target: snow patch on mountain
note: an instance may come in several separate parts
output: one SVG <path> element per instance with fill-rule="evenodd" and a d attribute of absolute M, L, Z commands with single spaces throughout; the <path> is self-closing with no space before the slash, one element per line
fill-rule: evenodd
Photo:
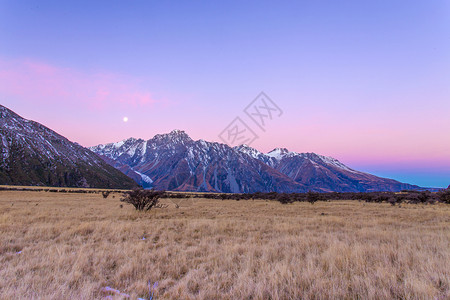
<path fill-rule="evenodd" d="M 148 176 L 135 170 L 133 171 L 135 172 L 139 175 L 140 175 L 143 181 L 149 184 L 152 184 L 153 182 L 153 180 Z"/>
<path fill-rule="evenodd" d="M 119 142 L 113 143 L 114 148 L 119 148 L 124 145 L 125 141 L 121 141 Z"/>
<path fill-rule="evenodd" d="M 266 156 L 273 158 L 277 159 L 275 160 L 280 160 L 285 157 L 288 152 L 289 154 L 289 151 L 285 148 L 275 148 L 275 149 L 267 153 Z"/>
<path fill-rule="evenodd" d="M 258 159 L 264 154 L 257 150 L 245 144 L 242 145 L 233 147 L 235 148 L 234 149 L 238 151 L 246 154 L 249 155 L 254 158 Z"/>
<path fill-rule="evenodd" d="M 320 155 L 318 155 L 323 162 L 329 165 L 334 166 L 341 169 L 346 170 L 346 171 L 358 174 L 358 173 L 361 174 L 361 172 L 354 170 L 341 163 L 341 162 L 334 158 Z"/>

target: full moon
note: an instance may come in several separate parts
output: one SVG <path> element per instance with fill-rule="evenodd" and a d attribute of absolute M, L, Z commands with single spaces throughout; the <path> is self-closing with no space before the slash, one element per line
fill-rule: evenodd
<path fill-rule="evenodd" d="M 123 122 L 127 122 L 128 121 L 128 117 L 124 117 L 123 120 Z"/>

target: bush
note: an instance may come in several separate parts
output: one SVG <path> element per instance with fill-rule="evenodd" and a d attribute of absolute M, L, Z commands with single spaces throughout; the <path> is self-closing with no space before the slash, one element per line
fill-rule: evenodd
<path fill-rule="evenodd" d="M 290 197 L 289 194 L 285 193 L 280 193 L 278 196 L 277 200 L 281 203 L 283 204 L 287 204 L 293 202 Z"/>
<path fill-rule="evenodd" d="M 109 195 L 111 192 L 112 191 L 102 191 L 102 195 L 104 199 L 105 198 L 106 199 Z"/>
<path fill-rule="evenodd" d="M 422 191 L 424 192 L 419 193 L 417 198 L 420 203 L 426 203 L 432 201 L 431 197 L 431 193 L 427 191 Z"/>
<path fill-rule="evenodd" d="M 439 192 L 439 200 L 443 203 L 450 204 L 450 188 L 447 189 Z"/>
<path fill-rule="evenodd" d="M 314 193 L 316 192 L 309 191 L 307 194 L 307 201 L 312 204 L 313 204 L 318 201 L 320 197 L 319 193 Z"/>
<path fill-rule="evenodd" d="M 134 189 L 134 190 L 123 193 L 123 197 L 120 201 L 131 204 L 135 207 L 136 210 L 142 211 L 146 211 L 150 210 L 154 207 L 158 207 L 159 198 L 163 196 L 166 193 L 163 191 L 157 191 L 153 189 L 151 190 L 138 189 Z"/>
<path fill-rule="evenodd" d="M 387 197 L 387 202 L 388 202 L 393 206 L 395 206 L 396 202 L 397 204 L 397 199 L 394 197 L 389 197 L 388 199 Z"/>
<path fill-rule="evenodd" d="M 296 202 L 303 202 L 307 201 L 313 204 L 317 201 L 346 200 L 354 200 L 378 203 L 389 203 L 393 205 L 404 203 L 419 204 L 417 203 L 430 204 L 440 202 L 450 204 L 450 189 L 448 189 L 439 192 L 439 193 L 427 191 L 416 191 L 412 190 L 399 193 L 397 192 L 345 192 L 341 193 L 335 192 L 321 193 L 310 191 L 306 193 L 288 193 L 266 192 L 244 193 L 165 193 L 161 198 L 202 198 L 224 200 L 252 200 L 257 199 L 278 201 L 284 204 Z"/>

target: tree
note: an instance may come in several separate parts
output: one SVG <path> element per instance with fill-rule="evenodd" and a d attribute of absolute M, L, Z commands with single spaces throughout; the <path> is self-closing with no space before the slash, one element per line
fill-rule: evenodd
<path fill-rule="evenodd" d="M 163 191 L 157 191 L 153 189 L 151 190 L 146 190 L 139 188 L 131 191 L 125 192 L 121 201 L 127 203 L 132 204 L 136 210 L 142 211 L 146 211 L 150 210 L 154 207 L 163 207 L 159 204 L 158 206 L 159 198 L 166 193 Z"/>

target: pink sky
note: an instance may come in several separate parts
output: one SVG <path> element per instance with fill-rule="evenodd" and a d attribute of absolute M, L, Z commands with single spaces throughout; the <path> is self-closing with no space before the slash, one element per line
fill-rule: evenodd
<path fill-rule="evenodd" d="M 164 133 L 176 129 L 183 129 L 195 139 L 218 141 L 218 133 L 236 116 L 242 116 L 247 123 L 242 110 L 246 105 L 246 99 L 238 99 L 231 108 L 221 102 L 214 104 L 201 94 L 176 94 L 163 84 L 151 78 L 143 78 L 106 71 L 89 71 L 62 67 L 38 60 L 28 59 L 0 59 L 0 95 L 2 103 L 24 117 L 38 121 L 74 141 L 86 146 L 118 141 L 133 136 L 147 139 L 158 133 Z M 257 132 L 260 138 L 251 145 L 264 153 L 278 146 L 299 152 L 314 152 L 335 157 L 354 167 L 382 166 L 406 170 L 412 163 L 418 169 L 424 170 L 450 168 L 450 139 L 442 129 L 450 128 L 447 107 L 430 107 L 426 109 L 417 109 L 414 105 L 420 102 L 411 98 L 411 106 L 406 105 L 401 107 L 397 104 L 385 108 L 375 103 L 354 106 L 352 111 L 340 106 L 328 109 L 316 101 L 303 101 L 299 102 L 287 100 L 281 95 L 271 95 L 284 110 L 284 115 L 268 124 L 266 132 Z M 125 116 L 129 118 L 128 122 L 122 122 Z M 253 100 L 249 93 L 245 98 Z"/>

